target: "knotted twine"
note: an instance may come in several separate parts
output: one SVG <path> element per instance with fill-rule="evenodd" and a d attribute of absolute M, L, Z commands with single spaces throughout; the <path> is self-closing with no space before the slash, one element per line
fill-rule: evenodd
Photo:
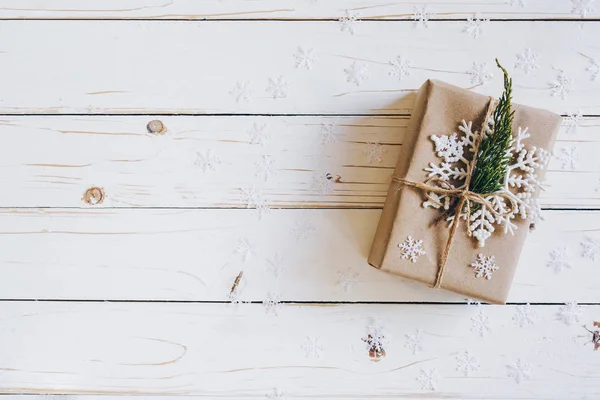
<path fill-rule="evenodd" d="M 475 193 L 469 190 L 470 183 L 476 164 L 480 146 L 486 125 L 494 109 L 495 98 L 490 97 L 485 116 L 480 129 L 480 133 L 475 141 L 474 145 L 473 158 L 469 166 L 463 187 L 458 189 L 454 188 L 447 181 L 435 177 L 427 179 L 424 183 L 415 182 L 395 176 L 392 180 L 402 186 L 406 186 L 418 189 L 423 191 L 427 200 L 438 205 L 440 207 L 444 206 L 437 199 L 432 197 L 430 193 L 434 193 L 450 197 L 454 197 L 457 202 L 455 209 L 448 239 L 440 260 L 436 277 L 433 288 L 440 288 L 447 261 L 459 223 L 461 217 L 464 215 L 466 223 L 468 236 L 472 235 L 470 225 L 471 203 L 476 204 L 483 208 L 482 213 L 486 210 L 497 218 L 510 214 L 518 208 L 518 205 L 512 197 L 504 191 L 500 191 L 484 194 Z M 491 196 L 501 197 L 511 205 L 509 207 L 496 210 L 487 198 Z M 441 216 L 449 215 L 453 212 L 449 210 Z"/>

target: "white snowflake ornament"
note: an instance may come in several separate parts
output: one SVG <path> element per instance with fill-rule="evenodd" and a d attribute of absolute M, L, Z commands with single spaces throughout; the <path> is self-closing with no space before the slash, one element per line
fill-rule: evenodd
<path fill-rule="evenodd" d="M 437 371 L 434 367 L 433 369 L 421 369 L 418 376 L 417 375 L 417 380 L 423 390 L 427 390 L 436 391 L 440 379 Z"/>
<path fill-rule="evenodd" d="M 307 336 L 304 343 L 302 347 L 304 351 L 307 358 L 312 358 L 316 359 L 320 358 L 324 350 L 324 347 L 319 337 L 311 336 Z"/>
<path fill-rule="evenodd" d="M 576 301 L 566 302 L 565 305 L 560 307 L 557 314 L 557 318 L 561 321 L 567 325 L 571 325 L 575 323 L 579 323 L 582 316 L 582 312 L 581 308 Z"/>
<path fill-rule="evenodd" d="M 416 262 L 419 256 L 426 254 L 423 248 L 423 240 L 414 240 L 411 236 L 407 236 L 409 237 L 403 242 L 398 244 L 398 246 L 401 250 L 401 259 L 410 259 L 411 262 Z"/>
<path fill-rule="evenodd" d="M 513 378 L 517 384 L 521 383 L 525 380 L 531 379 L 531 365 L 524 362 L 519 358 L 514 365 L 507 366 L 508 370 L 508 376 Z"/>
<path fill-rule="evenodd" d="M 581 247 L 582 251 L 581 255 L 586 258 L 588 258 L 594 261 L 600 260 L 600 240 L 595 238 L 587 237 L 581 241 Z"/>
<path fill-rule="evenodd" d="M 484 85 L 493 79 L 494 74 L 487 70 L 487 64 L 484 62 L 473 62 L 472 69 L 466 72 L 471 76 L 471 84 L 476 85 Z"/>
<path fill-rule="evenodd" d="M 476 261 L 470 265 L 475 270 L 475 274 L 476 278 L 483 277 L 488 280 L 491 280 L 493 272 L 497 271 L 500 267 L 495 264 L 495 256 L 491 256 L 487 257 L 482 254 L 478 254 Z"/>
<path fill-rule="evenodd" d="M 296 221 L 294 226 L 290 232 L 293 237 L 298 241 L 307 239 L 315 232 L 315 228 L 312 223 L 308 220 L 301 219 Z"/>
<path fill-rule="evenodd" d="M 572 6 L 571 13 L 577 14 L 582 18 L 586 18 L 588 14 L 593 12 L 595 8 L 594 5 L 595 0 L 571 0 Z"/>
<path fill-rule="evenodd" d="M 252 245 L 247 238 L 243 238 L 239 240 L 238 245 L 236 252 L 239 254 L 242 259 L 243 262 L 246 262 L 254 256 L 254 250 Z"/>
<path fill-rule="evenodd" d="M 368 79 L 368 67 L 366 63 L 359 61 L 355 61 L 347 68 L 343 70 L 346 74 L 347 82 L 355 84 L 356 86 L 360 86 L 364 81 Z"/>
<path fill-rule="evenodd" d="M 555 81 L 551 82 L 549 85 L 551 96 L 555 97 L 559 97 L 564 101 L 573 91 L 574 79 L 566 75 L 563 71 L 559 71 Z"/>
<path fill-rule="evenodd" d="M 284 265 L 284 261 L 282 257 L 277 253 L 275 253 L 272 257 L 267 259 L 266 262 L 267 266 L 266 268 L 267 272 L 271 273 L 275 278 L 279 277 L 279 276 Z"/>
<path fill-rule="evenodd" d="M 578 164 L 579 155 L 576 147 L 572 146 L 562 147 L 556 157 L 559 161 L 562 169 L 566 169 L 573 170 L 577 168 Z"/>
<path fill-rule="evenodd" d="M 401 81 L 410 75 L 410 68 L 412 68 L 412 64 L 409 60 L 402 57 L 403 56 L 399 56 L 394 60 L 390 61 L 389 63 L 391 67 L 391 70 L 388 75 L 397 77 L 399 81 Z"/>
<path fill-rule="evenodd" d="M 419 28 L 422 27 L 428 28 L 428 22 L 432 16 L 428 10 L 427 5 L 413 5 L 413 14 L 412 18 L 415 23 L 415 27 Z"/>
<path fill-rule="evenodd" d="M 348 32 L 353 35 L 354 35 L 356 31 L 356 27 L 359 21 L 359 14 L 352 12 L 349 10 L 345 10 L 345 15 L 339 19 L 340 26 L 341 32 Z"/>
<path fill-rule="evenodd" d="M 255 164 L 256 170 L 254 175 L 267 182 L 269 179 L 275 172 L 274 166 L 275 162 L 272 156 L 268 155 L 262 155 L 259 160 Z"/>
<path fill-rule="evenodd" d="M 480 309 L 476 316 L 471 318 L 472 324 L 471 330 L 476 333 L 481 337 L 484 337 L 487 333 L 491 331 L 489 323 L 489 317 L 484 313 L 483 309 Z"/>
<path fill-rule="evenodd" d="M 250 143 L 253 144 L 265 145 L 269 139 L 271 137 L 266 130 L 266 124 L 260 124 L 255 122 L 250 129 L 246 131 L 250 139 Z"/>
<path fill-rule="evenodd" d="M 515 324 L 521 328 L 525 328 L 526 326 L 533 325 L 536 319 L 536 315 L 534 309 L 528 303 L 524 305 L 520 305 L 516 306 L 514 315 L 513 315 L 512 319 Z"/>
<path fill-rule="evenodd" d="M 406 334 L 405 337 L 406 341 L 405 342 L 405 347 L 411 350 L 412 354 L 415 355 L 420 351 L 422 351 L 421 336 L 421 332 L 418 328 L 413 334 Z"/>
<path fill-rule="evenodd" d="M 320 131 L 322 142 L 324 144 L 329 144 L 336 143 L 338 138 L 338 134 L 339 134 L 337 125 L 333 123 L 322 123 Z"/>
<path fill-rule="evenodd" d="M 317 57 L 314 53 L 314 49 L 310 48 L 298 47 L 296 53 L 294 54 L 295 62 L 295 68 L 310 70 L 317 61 Z"/>
<path fill-rule="evenodd" d="M 489 21 L 489 19 L 485 19 L 477 14 L 467 18 L 466 24 L 463 30 L 474 38 L 478 38 L 482 33 L 482 29 Z"/>
<path fill-rule="evenodd" d="M 266 214 L 270 212 L 270 208 L 268 202 L 261 192 L 253 185 L 246 188 L 241 188 L 241 202 L 246 205 L 246 209 L 253 209 L 257 214 L 260 220 Z"/>
<path fill-rule="evenodd" d="M 359 275 L 358 272 L 351 269 L 346 270 L 338 272 L 337 281 L 337 286 L 338 286 L 347 293 L 350 292 L 353 287 L 357 284 Z"/>
<path fill-rule="evenodd" d="M 561 272 L 566 269 L 572 269 L 573 265 L 572 264 L 571 257 L 567 247 L 563 247 L 554 249 L 550 253 L 550 258 L 546 265 L 557 273 Z"/>
<path fill-rule="evenodd" d="M 287 93 L 288 83 L 283 76 L 280 75 L 276 78 L 269 78 L 268 86 L 266 90 L 270 95 L 273 99 L 287 98 Z"/>
<path fill-rule="evenodd" d="M 517 60 L 514 67 L 517 69 L 521 69 L 526 75 L 528 75 L 539 68 L 539 56 L 532 52 L 531 48 L 527 48 L 523 50 L 523 52 L 517 55 Z"/>
<path fill-rule="evenodd" d="M 251 99 L 252 93 L 250 86 L 250 81 L 237 81 L 235 87 L 229 92 L 235 99 L 237 103 L 243 102 L 245 103 L 249 103 Z"/>
<path fill-rule="evenodd" d="M 457 355 L 455 359 L 456 361 L 456 370 L 459 371 L 466 377 L 470 376 L 474 372 L 479 371 L 480 367 L 479 363 L 476 357 L 475 357 L 468 351 L 463 351 Z"/>
<path fill-rule="evenodd" d="M 205 173 L 209 171 L 216 171 L 217 165 L 221 163 L 220 159 L 212 153 L 211 149 L 207 149 L 204 153 L 197 152 L 197 156 L 194 164 L 198 166 Z"/>
<path fill-rule="evenodd" d="M 566 134 L 573 134 L 577 133 L 577 128 L 580 127 L 583 121 L 583 117 L 582 113 L 579 109 L 576 113 L 568 113 L 566 117 L 563 118 L 562 125 L 566 127 Z"/>
<path fill-rule="evenodd" d="M 276 293 L 269 292 L 265 298 L 262 302 L 264 307 L 267 314 L 278 315 L 280 308 L 280 299 L 279 295 L 275 294 Z"/>

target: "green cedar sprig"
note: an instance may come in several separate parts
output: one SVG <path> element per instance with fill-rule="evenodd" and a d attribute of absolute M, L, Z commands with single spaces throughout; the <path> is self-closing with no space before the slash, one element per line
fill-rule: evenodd
<path fill-rule="evenodd" d="M 485 136 L 479 147 L 479 152 L 474 170 L 469 186 L 470 191 L 480 194 L 486 194 L 494 192 L 502 188 L 504 181 L 512 156 L 508 151 L 512 137 L 512 125 L 514 117 L 514 112 L 511 107 L 512 93 L 512 81 L 507 72 L 496 59 L 497 66 L 503 71 L 504 77 L 504 90 L 493 113 L 494 128 L 492 133 Z M 485 120 L 483 132 L 487 122 Z"/>

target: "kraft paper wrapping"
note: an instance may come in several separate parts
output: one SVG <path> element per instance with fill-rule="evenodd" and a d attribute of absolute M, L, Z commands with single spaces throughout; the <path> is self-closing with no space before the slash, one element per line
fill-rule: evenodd
<path fill-rule="evenodd" d="M 449 229 L 446 221 L 434 223 L 444 210 L 421 207 L 425 199 L 423 190 L 402 186 L 392 181 L 368 259 L 369 264 L 384 271 L 433 285 L 438 269 L 440 258 L 448 239 Z M 418 92 L 413 113 L 408 128 L 408 134 L 393 176 L 416 182 L 425 182 L 428 173 L 424 170 L 430 163 L 439 164 L 440 159 L 436 156 L 434 142 L 429 138 L 433 134 L 440 136 L 457 132 L 462 120 L 473 121 L 473 130 L 480 130 L 489 101 L 489 97 L 436 80 L 427 80 Z M 504 234 L 501 226 L 495 225 L 496 229 L 483 248 L 479 248 L 477 240 L 468 236 L 464 222 L 460 223 L 449 254 L 441 284 L 442 288 L 491 303 L 505 304 L 516 269 L 525 238 L 529 231 L 530 220 L 523 220 L 518 216 L 512 221 L 518 226 L 514 235 Z M 531 136 L 523 142 L 527 147 L 534 146 L 551 151 L 561 122 L 561 117 L 548 111 L 520 105 L 513 105 L 515 112 L 513 130 L 528 127 Z M 474 269 L 469 266 L 476 260 L 478 254 L 495 257 L 495 262 L 500 268 L 493 273 L 492 279 L 476 278 Z M 401 259 L 401 250 L 398 245 L 409 237 L 423 241 L 423 247 L 426 253 L 413 262 L 408 259 Z M 537 175 L 543 178 L 545 171 L 538 170 Z"/>

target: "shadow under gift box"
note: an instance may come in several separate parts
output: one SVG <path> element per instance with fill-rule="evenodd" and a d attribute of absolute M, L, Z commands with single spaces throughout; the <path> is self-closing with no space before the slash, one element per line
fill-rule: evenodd
<path fill-rule="evenodd" d="M 422 189 L 404 186 L 392 181 L 368 259 L 369 264 L 378 269 L 432 285 L 436 279 L 442 254 L 446 246 L 450 231 L 448 223 L 444 220 L 436 223 L 444 210 L 421 206 L 426 199 Z M 525 238 L 529 231 L 530 220 L 517 216 L 511 221 L 518 226 L 513 234 L 505 233 L 503 226 L 495 225 L 495 231 L 486 241 L 484 247 L 479 247 L 476 239 L 468 235 L 464 220 L 461 220 L 451 245 L 440 287 L 470 297 L 497 304 L 505 304 L 516 269 Z M 436 80 L 427 80 L 419 90 L 408 128 L 407 141 L 401 153 L 393 176 L 414 182 L 425 183 L 429 173 L 424 170 L 430 163 L 439 164 L 441 159 L 437 157 L 431 135 L 450 135 L 457 131 L 462 120 L 473 122 L 473 131 L 480 131 L 490 101 L 489 97 Z M 523 141 L 526 148 L 534 146 L 551 152 L 561 123 L 561 116 L 548 111 L 514 104 L 513 137 L 518 128 L 528 128 L 529 137 Z M 476 276 L 471 264 L 476 261 L 478 254 L 495 257 L 495 263 L 500 268 L 494 272 L 491 279 Z M 410 236 L 416 240 L 422 240 L 425 253 L 417 258 L 416 262 L 401 258 L 402 249 L 398 246 Z M 535 171 L 541 180 L 546 171 L 540 168 Z"/>

